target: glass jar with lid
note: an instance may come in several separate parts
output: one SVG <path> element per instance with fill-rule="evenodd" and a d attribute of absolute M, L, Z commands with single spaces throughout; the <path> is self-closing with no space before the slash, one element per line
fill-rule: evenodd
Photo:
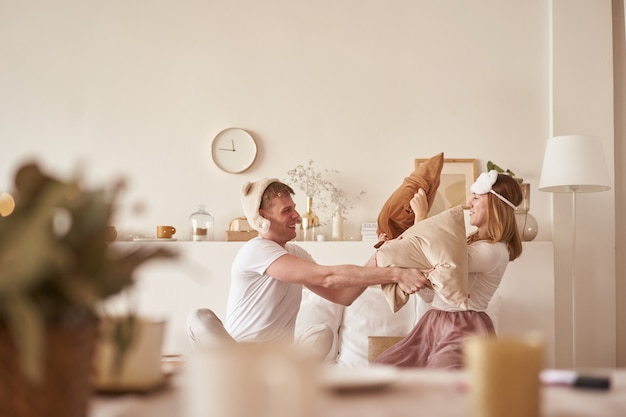
<path fill-rule="evenodd" d="M 213 241 L 214 219 L 210 213 L 206 211 L 204 205 L 200 205 L 198 210 L 190 215 L 192 241 Z"/>

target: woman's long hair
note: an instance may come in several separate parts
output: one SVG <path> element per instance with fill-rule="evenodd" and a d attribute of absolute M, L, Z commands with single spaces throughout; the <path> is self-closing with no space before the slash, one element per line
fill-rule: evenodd
<path fill-rule="evenodd" d="M 521 239 L 517 225 L 514 209 L 502 201 L 496 196 L 489 192 L 488 195 L 487 239 L 493 242 L 504 242 L 507 246 L 509 254 L 509 262 L 520 256 L 522 252 L 522 246 Z M 520 185 L 511 176 L 503 174 L 498 174 L 498 178 L 492 187 L 493 191 L 503 196 L 517 207 L 522 203 L 523 195 Z M 474 233 L 467 238 L 469 243 L 478 240 L 478 234 Z"/>

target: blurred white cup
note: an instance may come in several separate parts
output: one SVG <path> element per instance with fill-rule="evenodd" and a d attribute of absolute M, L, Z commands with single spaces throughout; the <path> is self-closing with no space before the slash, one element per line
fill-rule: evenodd
<path fill-rule="evenodd" d="M 185 385 L 187 412 L 187 417 L 207 417 L 211 416 L 230 417 L 309 417 L 313 414 L 318 392 L 318 371 L 319 361 L 294 345 L 239 344 L 233 345 L 211 347 L 194 352 L 188 359 L 185 369 Z"/>

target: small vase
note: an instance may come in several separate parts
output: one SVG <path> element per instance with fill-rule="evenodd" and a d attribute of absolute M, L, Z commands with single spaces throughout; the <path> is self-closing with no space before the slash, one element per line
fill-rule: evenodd
<path fill-rule="evenodd" d="M 538 230 L 538 224 L 533 215 L 529 213 L 530 207 L 530 184 L 526 183 L 522 183 L 521 186 L 523 196 L 523 200 L 519 207 L 515 211 L 516 221 L 517 219 L 518 230 L 522 241 L 532 241 L 537 236 Z"/>
<path fill-rule="evenodd" d="M 528 212 L 517 211 L 515 214 L 517 222 L 518 230 L 522 241 L 531 241 L 537 236 L 538 232 L 538 224 L 536 220 L 532 214 Z"/>
<path fill-rule="evenodd" d="M 313 201 L 313 197 L 307 197 L 306 212 L 302 216 L 301 226 L 302 232 L 302 237 L 304 241 L 314 241 L 316 238 L 316 233 L 319 226 L 319 219 L 317 215 L 312 211 Z"/>
<path fill-rule="evenodd" d="M 332 240 L 336 241 L 340 241 L 344 240 L 344 221 L 342 213 L 341 206 L 337 205 L 334 213 L 332 219 Z"/>

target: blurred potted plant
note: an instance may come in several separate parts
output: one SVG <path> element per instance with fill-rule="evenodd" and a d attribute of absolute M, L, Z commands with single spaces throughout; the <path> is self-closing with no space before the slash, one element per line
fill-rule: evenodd
<path fill-rule="evenodd" d="M 65 181 L 44 173 L 36 163 L 25 163 L 15 174 L 15 208 L 12 214 L 0 219 L 0 362 L 0 415 L 23 416 L 86 416 L 87 401 L 91 391 L 90 377 L 93 352 L 98 331 L 98 310 L 107 299 L 131 286 L 135 269 L 146 261 L 158 258 L 173 258 L 176 253 L 162 247 L 139 247 L 125 253 L 116 253 L 109 243 L 116 198 L 123 185 L 121 180 L 109 188 L 85 189 L 77 178 Z"/>

